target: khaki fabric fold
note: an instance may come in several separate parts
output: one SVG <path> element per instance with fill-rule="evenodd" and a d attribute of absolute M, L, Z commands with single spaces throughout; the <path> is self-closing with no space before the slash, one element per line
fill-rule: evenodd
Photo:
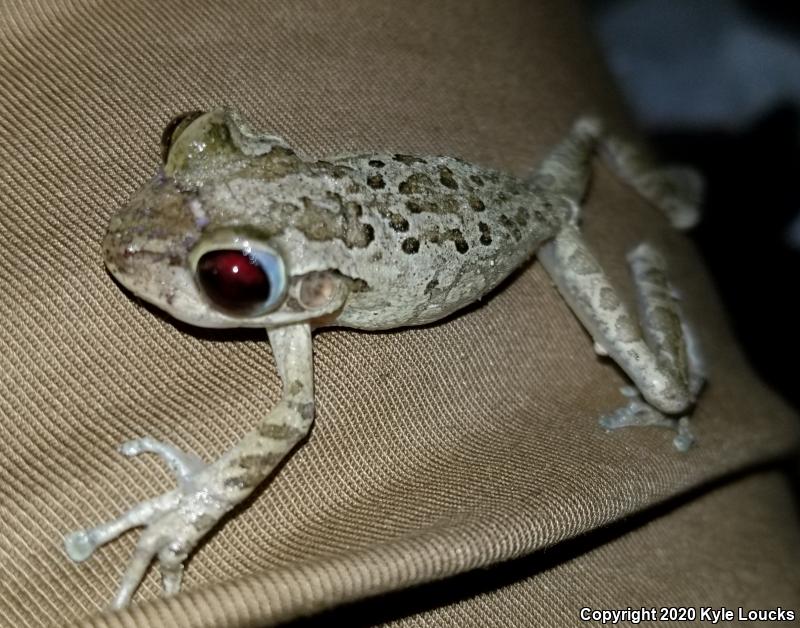
<path fill-rule="evenodd" d="M 391 333 L 321 332 L 315 339 L 317 422 L 311 437 L 280 471 L 201 546 L 188 564 L 183 594 L 163 600 L 154 568 L 128 611 L 104 614 L 138 536 L 133 531 L 76 566 L 63 553 L 63 534 L 114 517 L 135 503 L 170 489 L 173 481 L 155 458 L 125 459 L 114 448 L 127 439 L 150 434 L 213 460 L 261 418 L 278 399 L 279 383 L 264 333 L 203 331 L 177 325 L 117 287 L 102 266 L 100 243 L 109 215 L 158 167 L 158 139 L 165 123 L 175 113 L 227 104 L 243 111 L 261 127 L 282 136 L 308 157 L 386 150 L 415 154 L 450 154 L 524 176 L 584 111 L 599 113 L 620 130 L 629 126 L 575 1 L 258 1 L 206 2 L 6 0 L 0 5 L 0 269 L 0 626 L 265 626 L 549 549 L 730 475 L 786 456 L 798 445 L 798 423 L 793 413 L 754 377 L 737 346 L 710 281 L 686 236 L 670 230 L 665 218 L 599 166 L 583 213 L 586 236 L 622 293 L 633 299 L 624 254 L 643 239 L 663 250 L 709 363 L 710 382 L 693 416 L 698 445 L 684 456 L 672 449 L 669 432 L 649 428 L 605 434 L 596 419 L 625 402 L 618 389 L 627 382 L 614 365 L 595 356 L 591 342 L 535 260 L 484 302 L 441 324 Z M 788 554 L 798 551 L 796 536 L 776 529 L 792 521 L 777 514 L 762 520 Z M 762 581 L 731 579 L 729 592 L 773 585 L 769 570 Z M 683 537 L 699 544 L 697 521 L 687 518 Z M 608 583 L 606 599 L 632 605 L 628 598 Z M 680 588 L 682 574 L 668 570 L 663 586 Z M 441 623 L 459 624 L 457 616 L 442 614 Z M 763 507 L 783 508 L 777 496 Z"/>
<path fill-rule="evenodd" d="M 454 626 L 462 627 L 576 625 L 588 616 L 591 623 L 598 612 L 636 612 L 643 625 L 686 625 L 691 618 L 710 626 L 722 610 L 733 612 L 735 620 L 758 611 L 773 610 L 776 618 L 791 619 L 788 610 L 797 618 L 797 598 L 800 587 L 800 572 L 796 567 L 798 552 L 785 550 L 800 545 L 800 527 L 791 486 L 782 474 L 773 471 L 750 474 L 685 495 L 616 524 L 493 569 L 475 571 L 437 583 L 343 607 L 314 618 L 291 623 L 292 628 L 332 625 L 357 625 L 361 617 L 370 617 L 376 622 L 393 617 L 380 625 L 395 628 Z M 632 613 L 621 625 L 632 625 L 638 617 Z"/>

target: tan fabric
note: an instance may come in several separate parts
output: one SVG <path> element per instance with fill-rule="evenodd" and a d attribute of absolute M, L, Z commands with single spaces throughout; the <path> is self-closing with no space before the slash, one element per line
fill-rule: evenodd
<path fill-rule="evenodd" d="M 354 625 L 361 616 L 377 621 L 389 617 L 402 617 L 380 625 L 395 628 L 414 628 L 448 626 L 483 628 L 517 626 L 578 625 L 581 609 L 657 609 L 656 618 L 669 609 L 693 609 L 699 619 L 702 609 L 795 609 L 800 588 L 799 552 L 785 549 L 800 547 L 800 524 L 785 477 L 773 472 L 748 476 L 732 484 L 680 498 L 618 524 L 489 570 L 480 570 L 434 584 L 325 613 L 301 626 Z"/>
<path fill-rule="evenodd" d="M 155 569 L 140 591 L 135 608 L 112 617 L 97 615 L 112 596 L 137 536 L 132 533 L 104 548 L 83 565 L 72 565 L 61 548 L 64 533 L 105 519 L 172 486 L 166 471 L 153 458 L 127 459 L 114 452 L 118 442 L 148 433 L 214 459 L 270 409 L 278 394 L 278 381 L 263 334 L 205 332 L 179 326 L 129 298 L 103 271 L 99 243 L 108 217 L 157 167 L 160 128 L 174 112 L 231 103 L 311 155 L 392 148 L 403 152 L 452 154 L 522 174 L 529 171 L 581 111 L 592 110 L 619 121 L 619 107 L 572 3 L 561 1 L 259 1 L 212 2 L 7 0 L 0 4 L 0 268 L 0 439 L 0 625 L 55 626 L 82 619 L 93 625 L 245 626 L 270 624 L 348 601 L 452 575 L 550 547 L 740 469 L 784 455 L 798 443 L 795 417 L 754 378 L 734 343 L 707 276 L 685 237 L 669 231 L 663 218 L 600 168 L 585 214 L 585 232 L 616 282 L 630 295 L 623 253 L 645 237 L 664 249 L 709 358 L 712 381 L 694 416 L 699 445 L 686 456 L 673 451 L 668 433 L 653 428 L 605 435 L 596 418 L 620 404 L 623 379 L 612 365 L 596 358 L 589 340 L 536 263 L 486 302 L 442 325 L 387 334 L 325 332 L 316 339 L 317 424 L 310 439 L 277 476 L 203 545 L 189 564 L 184 595 L 160 601 Z M 729 595 L 774 583 L 732 579 Z M 797 552 L 797 538 L 775 531 L 788 552 Z M 582 599 L 577 589 L 565 592 L 565 607 Z M 617 589 L 598 579 L 611 601 Z M 663 580 L 667 591 L 686 574 Z"/>

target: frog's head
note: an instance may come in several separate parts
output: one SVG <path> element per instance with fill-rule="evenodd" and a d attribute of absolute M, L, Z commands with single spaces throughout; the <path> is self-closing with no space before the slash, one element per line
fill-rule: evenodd
<path fill-rule="evenodd" d="M 333 318 L 343 305 L 351 286 L 350 280 L 333 272 L 303 269 L 293 274 L 285 263 L 278 243 L 246 226 L 220 228 L 210 225 L 201 201 L 200 191 L 205 181 L 218 179 L 277 147 L 285 154 L 286 149 L 278 139 L 252 133 L 236 114 L 226 111 L 194 112 L 177 117 L 166 127 L 162 140 L 162 169 L 134 195 L 130 202 L 112 216 L 103 245 L 106 266 L 119 282 L 138 296 L 184 322 L 203 327 L 270 327 L 301 321 L 318 322 Z"/>

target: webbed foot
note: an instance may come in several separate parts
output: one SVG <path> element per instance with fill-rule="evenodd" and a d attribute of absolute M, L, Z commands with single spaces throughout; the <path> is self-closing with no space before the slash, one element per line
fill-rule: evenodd
<path fill-rule="evenodd" d="M 696 440 L 691 431 L 689 417 L 685 416 L 680 418 L 668 417 L 641 399 L 635 388 L 627 387 L 620 391 L 631 400 L 626 405 L 607 415 L 602 416 L 599 420 L 600 425 L 605 429 L 610 430 L 633 426 L 652 426 L 665 427 L 678 432 L 673 439 L 673 444 L 678 451 L 687 452 Z"/>

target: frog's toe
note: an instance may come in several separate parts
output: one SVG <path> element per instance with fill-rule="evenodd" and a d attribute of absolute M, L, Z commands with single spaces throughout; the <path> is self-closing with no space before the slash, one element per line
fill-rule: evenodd
<path fill-rule="evenodd" d="M 64 539 L 65 550 L 70 559 L 76 562 L 82 562 L 89 558 L 98 547 L 118 537 L 129 529 L 147 524 L 155 519 L 179 502 L 179 491 L 172 491 L 159 497 L 141 502 L 119 517 L 91 528 L 84 529 L 67 534 Z"/>
<path fill-rule="evenodd" d="M 66 553 L 74 562 L 87 560 L 98 547 L 113 540 L 132 528 L 145 527 L 112 604 L 115 609 L 126 606 L 140 583 L 151 561 L 157 557 L 160 563 L 165 594 L 172 595 L 180 590 L 184 562 L 191 549 L 220 516 L 219 504 L 208 496 L 203 487 L 203 481 L 199 476 L 207 466 L 199 457 L 179 450 L 172 445 L 149 438 L 140 438 L 122 443 L 118 450 L 127 457 L 145 453 L 154 453 L 164 459 L 178 480 L 178 488 L 154 498 L 140 502 L 119 517 L 93 527 L 66 534 L 64 541 Z"/>
<path fill-rule="evenodd" d="M 127 456 L 134 456 L 144 453 L 152 453 L 157 455 L 165 461 L 181 486 L 184 486 L 207 466 L 204 461 L 193 453 L 181 451 L 172 445 L 149 437 L 144 437 L 122 443 L 119 447 L 120 453 Z"/>
<path fill-rule="evenodd" d="M 128 605 L 133 595 L 143 579 L 149 565 L 159 549 L 156 539 L 144 532 L 141 537 L 121 581 L 111 606 L 116 609 L 122 608 Z"/>
<path fill-rule="evenodd" d="M 691 430 L 689 417 L 683 417 L 678 420 L 677 427 L 678 433 L 673 440 L 673 443 L 676 449 L 682 452 L 688 451 L 692 446 L 696 440 Z"/>
<path fill-rule="evenodd" d="M 154 558 L 158 557 L 161 567 L 164 591 L 168 596 L 179 592 L 182 577 L 183 561 L 188 557 L 188 551 L 182 550 L 188 545 L 180 538 L 187 536 L 183 532 L 188 524 L 175 516 L 174 510 L 162 514 L 147 526 L 137 543 L 136 548 L 121 580 L 118 590 L 112 603 L 112 608 L 122 608 L 128 605 L 133 595 L 143 579 L 148 567 Z"/>
<path fill-rule="evenodd" d="M 213 495 L 209 489 L 217 478 L 199 458 L 179 451 L 170 445 L 147 438 L 142 438 L 127 442 L 120 446 L 120 452 L 129 456 L 147 452 L 155 453 L 165 459 L 178 478 L 179 487 L 152 499 L 140 502 L 119 517 L 96 526 L 67 534 L 64 540 L 67 555 L 75 562 L 86 560 L 100 546 L 118 537 L 132 528 L 140 527 L 144 528 L 112 603 L 114 609 L 127 606 L 153 560 L 157 558 L 161 569 L 163 589 L 166 595 L 173 595 L 180 590 L 183 572 L 183 564 L 192 550 L 228 509 L 228 502 Z"/>
<path fill-rule="evenodd" d="M 81 562 L 87 560 L 97 547 L 90 537 L 90 531 L 85 530 L 81 530 L 69 534 L 64 538 L 65 549 L 70 559 L 76 562 Z"/>
<path fill-rule="evenodd" d="M 607 430 L 613 430 L 625 427 L 636 426 L 650 426 L 665 427 L 676 431 L 677 435 L 673 438 L 673 444 L 677 450 L 684 452 L 688 451 L 696 440 L 691 432 L 689 417 L 684 416 L 679 419 L 668 417 L 642 400 L 638 394 L 634 394 L 634 389 L 626 389 L 622 392 L 631 400 L 626 405 L 609 414 L 602 416 L 599 420 L 600 425 Z"/>
<path fill-rule="evenodd" d="M 160 554 L 159 559 L 162 578 L 162 587 L 166 596 L 171 596 L 176 594 L 180 591 L 184 569 L 182 560 L 179 560 L 177 563 L 168 557 L 165 557 Z"/>
<path fill-rule="evenodd" d="M 198 488 L 193 491 L 180 493 L 179 497 L 166 508 L 156 513 L 147 521 L 128 566 L 120 582 L 120 586 L 112 604 L 114 608 L 121 608 L 127 605 L 144 577 L 150 563 L 156 558 L 159 562 L 162 578 L 162 587 L 166 595 L 174 595 L 180 591 L 185 561 L 193 549 L 225 512 L 224 506 L 209 495 L 206 489 Z"/>
<path fill-rule="evenodd" d="M 599 421 L 602 427 L 609 430 L 632 426 L 657 426 L 675 428 L 675 420 L 667 417 L 648 404 L 642 401 L 638 395 L 632 395 L 630 391 L 626 391 L 630 399 L 629 403 L 609 414 L 602 416 Z"/>

